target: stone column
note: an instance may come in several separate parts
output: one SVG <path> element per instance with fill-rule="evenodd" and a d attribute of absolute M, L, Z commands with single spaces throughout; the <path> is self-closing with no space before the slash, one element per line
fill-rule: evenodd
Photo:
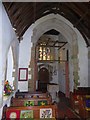
<path fill-rule="evenodd" d="M 19 64 L 19 42 L 14 41 L 16 40 L 14 37 L 14 39 L 11 46 L 12 46 L 13 60 L 13 76 L 12 76 L 14 80 L 13 83 L 15 91 L 16 90 L 18 90 L 18 72 L 19 68 L 18 70 Z"/>
<path fill-rule="evenodd" d="M 35 44 L 33 42 L 33 45 L 31 49 L 31 59 L 30 63 L 31 71 L 31 79 L 29 81 L 29 91 L 34 91 L 35 89 L 35 84 L 36 86 L 35 81 Z"/>
<path fill-rule="evenodd" d="M 72 43 L 73 41 L 72 46 L 72 56 L 73 66 L 73 70 L 74 84 L 74 89 L 77 89 L 77 87 L 79 84 L 79 74 L 78 73 L 79 69 L 79 65 L 78 62 L 79 64 L 78 55 L 78 40 L 77 42 L 76 37 L 73 37 L 73 39 Z"/>
<path fill-rule="evenodd" d="M 18 90 L 18 65 L 15 65 L 15 69 L 14 67 L 15 70 L 13 78 L 14 77 L 13 85 L 14 87 L 14 90 Z"/>

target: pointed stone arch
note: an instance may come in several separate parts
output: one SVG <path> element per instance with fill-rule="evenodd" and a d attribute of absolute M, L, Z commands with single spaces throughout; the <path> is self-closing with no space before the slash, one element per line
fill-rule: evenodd
<path fill-rule="evenodd" d="M 54 29 L 62 34 L 66 39 L 69 44 L 71 53 L 71 61 L 70 61 L 72 65 L 71 68 L 72 66 L 71 72 L 72 76 L 71 80 L 72 79 L 74 83 L 74 87 L 76 88 L 78 84 L 79 77 L 78 73 L 79 69 L 77 68 L 79 68 L 78 63 L 79 62 L 78 59 L 78 46 L 77 35 L 73 29 L 67 24 L 62 20 L 58 19 L 57 17 L 53 16 L 52 18 L 45 21 L 37 25 L 33 30 L 33 35 L 31 39 L 32 44 L 33 42 L 33 46 L 35 49 L 35 46 L 39 38 L 46 32 L 52 29 Z"/>
<path fill-rule="evenodd" d="M 32 61 L 32 57 L 31 56 L 33 56 L 33 60 L 34 59 L 35 47 L 36 43 L 38 40 L 43 34 L 44 33 L 49 30 L 52 29 L 52 28 L 57 30 L 58 31 L 63 35 L 64 34 L 65 34 L 64 37 L 68 41 L 69 45 L 70 52 L 69 50 L 70 60 L 69 68 L 70 74 L 69 72 L 70 76 L 70 91 L 73 91 L 74 86 L 76 89 L 76 87 L 79 82 L 79 85 L 77 86 L 81 87 L 85 86 L 86 88 L 88 85 L 88 73 L 89 75 L 88 71 L 89 67 L 88 69 L 88 58 L 87 53 L 88 55 L 88 50 L 87 46 L 83 37 L 78 30 L 79 29 L 74 28 L 72 24 L 66 19 L 60 15 L 56 14 L 57 15 L 51 14 L 48 15 L 43 17 L 39 19 L 33 24 L 29 27 L 25 34 L 28 38 L 29 44 L 31 43 L 32 47 L 30 47 L 31 50 L 29 51 L 34 51 L 30 53 L 30 56 L 29 63 L 31 68 L 32 68 L 32 73 L 31 71 L 32 77 L 34 74 L 34 69 L 31 65 L 33 66 L 31 62 Z M 30 81 L 31 87 L 32 87 L 33 80 L 33 76 L 32 78 Z M 53 24 L 52 21 L 50 24 L 50 22 L 53 18 L 54 20 Z M 64 33 L 63 30 L 66 29 L 66 30 Z M 55 23 L 54 22 L 58 21 L 59 22 Z M 62 27 L 64 29 L 61 29 L 61 25 Z M 27 36 L 30 35 L 30 38 Z M 57 25 L 55 28 L 55 24 Z M 62 23 L 60 24 L 57 23 Z M 51 28 L 50 27 L 51 25 Z M 63 34 L 62 33 L 63 31 Z"/>

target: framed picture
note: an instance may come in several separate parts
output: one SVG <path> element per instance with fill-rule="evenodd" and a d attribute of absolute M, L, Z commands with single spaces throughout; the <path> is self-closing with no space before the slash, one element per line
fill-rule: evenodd
<path fill-rule="evenodd" d="M 21 81 L 27 81 L 28 79 L 28 68 L 19 68 L 19 75 L 18 80 Z"/>

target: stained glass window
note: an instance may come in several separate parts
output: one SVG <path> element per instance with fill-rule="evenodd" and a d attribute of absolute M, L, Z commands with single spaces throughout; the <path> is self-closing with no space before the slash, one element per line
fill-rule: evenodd
<path fill-rule="evenodd" d="M 38 47 L 38 56 L 39 60 L 50 60 L 51 58 L 51 51 L 49 47 Z"/>

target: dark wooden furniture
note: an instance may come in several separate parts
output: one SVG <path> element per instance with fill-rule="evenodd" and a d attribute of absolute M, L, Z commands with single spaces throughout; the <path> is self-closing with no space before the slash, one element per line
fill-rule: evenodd
<path fill-rule="evenodd" d="M 15 97 L 18 98 L 43 98 L 50 97 L 50 95 L 47 91 L 46 93 L 40 92 L 16 92 Z"/>
<path fill-rule="evenodd" d="M 78 88 L 78 90 L 74 90 L 74 92 L 71 92 L 70 95 L 71 106 L 74 111 L 79 115 L 80 115 L 81 118 L 86 118 L 84 119 L 89 118 L 90 118 L 90 107 L 89 109 L 90 105 L 90 94 L 89 90 L 90 88 Z M 87 104 L 88 104 L 88 108 L 87 109 Z M 88 103 L 86 103 L 87 101 Z"/>
<path fill-rule="evenodd" d="M 70 93 L 70 101 L 72 109 L 78 114 L 79 114 L 79 95 L 73 94 L 75 93 Z"/>
<path fill-rule="evenodd" d="M 45 98 L 12 98 L 11 102 L 12 100 L 11 105 L 14 106 L 33 106 L 44 105 L 48 105 L 52 104 L 52 100 L 51 97 L 47 97 Z"/>
<path fill-rule="evenodd" d="M 81 118 L 90 118 L 90 95 L 83 95 L 81 96 L 80 94 L 79 99 L 79 114 Z"/>
<path fill-rule="evenodd" d="M 38 81 L 38 91 L 42 91 L 46 92 L 47 90 L 47 86 L 49 83 L 50 82 Z"/>
<path fill-rule="evenodd" d="M 40 117 L 40 111 L 43 109 L 51 109 L 52 111 L 52 119 L 51 117 L 52 120 L 56 118 L 58 118 L 58 112 L 57 105 L 55 104 L 53 105 L 41 106 L 39 106 L 35 107 L 37 106 L 23 107 L 7 107 L 6 111 L 6 115 L 5 116 L 7 120 L 10 116 L 11 115 L 7 115 L 12 113 L 10 112 L 14 112 L 13 111 L 19 114 L 21 114 L 21 111 L 23 114 L 23 111 L 26 112 L 24 111 L 28 112 L 28 109 L 30 113 L 30 110 L 33 111 L 33 116 L 34 120 L 37 119 L 41 118 Z M 22 117 L 20 116 L 22 115 L 18 115 L 18 118 Z M 9 116 L 9 117 L 8 118 L 8 116 Z"/>

